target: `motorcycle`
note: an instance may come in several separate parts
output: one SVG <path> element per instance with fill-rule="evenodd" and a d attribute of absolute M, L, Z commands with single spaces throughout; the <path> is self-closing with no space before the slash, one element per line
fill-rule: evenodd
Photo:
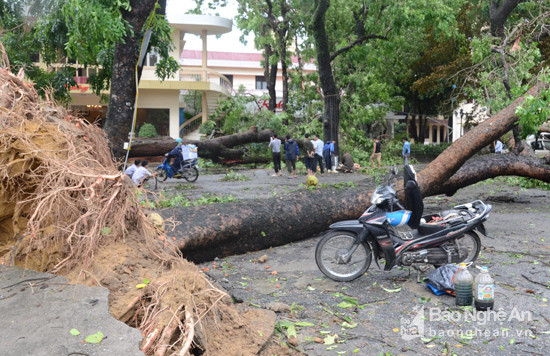
<path fill-rule="evenodd" d="M 174 172 L 173 167 L 169 164 L 170 158 L 165 158 L 162 164 L 158 166 L 156 170 L 158 173 L 158 179 L 165 182 L 167 178 L 175 178 L 179 179 L 183 178 L 189 182 L 195 182 L 198 178 L 199 174 L 198 159 L 193 159 L 182 162 L 182 166 L 178 172 Z"/>
<path fill-rule="evenodd" d="M 397 266 L 410 266 L 417 263 L 432 264 L 437 267 L 449 263 L 474 262 L 479 255 L 481 244 L 478 233 L 489 237 L 483 224 L 489 217 L 492 206 L 479 200 L 456 206 L 452 209 L 439 213 L 422 216 L 424 207 L 413 166 L 405 165 L 404 181 L 407 210 L 400 203 L 390 182 L 392 177 L 397 175 L 398 171 L 396 165 L 392 168 L 385 185 L 377 187 L 371 197 L 371 205 L 359 219 L 338 222 L 329 226 L 330 230 L 317 244 L 315 255 L 317 265 L 324 275 L 336 281 L 351 281 L 363 275 L 370 266 L 373 258 L 380 269 L 379 260 L 385 259 L 384 271 L 390 270 Z M 409 225 L 409 230 L 398 228 Z"/>

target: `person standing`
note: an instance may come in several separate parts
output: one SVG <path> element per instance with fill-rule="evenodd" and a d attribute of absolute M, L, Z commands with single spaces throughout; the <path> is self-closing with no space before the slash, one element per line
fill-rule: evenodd
<path fill-rule="evenodd" d="M 378 168 L 381 168 L 381 143 L 377 137 L 374 138 L 373 152 L 371 156 L 370 155 L 370 160 L 373 168 L 375 168 L 375 164 L 373 158 L 376 158 L 378 163 Z"/>
<path fill-rule="evenodd" d="M 290 134 L 286 134 L 286 141 L 284 145 L 285 153 L 285 161 L 287 169 L 289 175 L 288 179 L 295 178 L 297 177 L 296 168 L 296 160 L 299 155 L 299 149 L 297 143 L 292 139 Z"/>
<path fill-rule="evenodd" d="M 317 169 L 317 164 L 318 162 L 320 168 L 321 174 L 321 176 L 324 176 L 323 157 L 323 152 L 324 144 L 317 134 L 315 134 L 314 137 L 313 141 L 315 152 L 314 157 L 313 170 L 314 174 L 316 173 Z"/>
<path fill-rule="evenodd" d="M 307 171 L 307 176 L 313 175 L 313 166 L 315 150 L 314 148 L 313 141 L 309 139 L 310 135 L 305 133 L 304 148 L 305 152 L 304 157 L 304 163 L 306 167 Z"/>
<path fill-rule="evenodd" d="M 328 173 L 333 172 L 333 173 L 337 172 L 335 167 L 331 172 L 332 164 L 332 157 L 334 154 L 335 141 L 334 140 L 330 140 L 324 145 L 323 150 L 323 156 L 325 160 L 325 163 L 326 169 Z"/>
<path fill-rule="evenodd" d="M 408 159 L 410 156 L 410 142 L 409 142 L 407 137 L 405 137 L 402 139 L 403 143 L 402 156 L 403 156 L 404 164 L 407 165 L 408 163 Z"/>
<path fill-rule="evenodd" d="M 271 176 L 280 176 L 282 175 L 281 164 L 281 152 L 280 154 L 281 140 L 277 138 L 279 137 L 275 134 L 270 138 L 270 142 L 269 147 L 271 148 L 272 152 L 274 167 L 275 172 L 276 173 Z"/>
<path fill-rule="evenodd" d="M 501 154 L 502 152 L 503 146 L 502 142 L 498 139 L 495 142 L 495 154 Z"/>

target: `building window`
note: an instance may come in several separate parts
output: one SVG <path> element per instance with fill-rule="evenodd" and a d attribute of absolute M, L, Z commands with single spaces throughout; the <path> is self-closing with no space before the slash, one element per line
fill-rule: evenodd
<path fill-rule="evenodd" d="M 256 89 L 267 89 L 267 84 L 266 80 L 264 76 L 256 76 Z"/>
<path fill-rule="evenodd" d="M 230 82 L 231 86 L 233 86 L 233 75 L 225 74 L 223 74 L 228 81 Z M 225 81 L 221 78 L 220 79 L 220 85 L 222 85 L 223 86 Z"/>
<path fill-rule="evenodd" d="M 147 66 L 156 66 L 157 64 L 160 60 L 160 56 L 156 51 L 152 50 L 147 54 L 144 65 Z"/>
<path fill-rule="evenodd" d="M 148 123 L 152 124 L 155 128 L 159 136 L 169 136 L 169 118 L 170 110 L 168 109 L 137 108 L 136 117 L 136 127 L 135 132 L 137 136 L 139 134 L 139 130 L 143 125 L 144 123 Z"/>

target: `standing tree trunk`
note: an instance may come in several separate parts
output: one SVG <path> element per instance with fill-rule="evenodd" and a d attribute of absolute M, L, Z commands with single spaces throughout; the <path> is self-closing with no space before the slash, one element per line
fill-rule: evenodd
<path fill-rule="evenodd" d="M 271 57 L 273 53 L 272 48 L 270 44 L 264 44 L 264 77 L 266 81 L 267 88 L 269 96 L 269 103 L 268 110 L 275 112 L 276 108 L 276 92 L 275 88 L 276 84 L 277 69 L 277 62 L 271 65 Z M 262 35 L 266 37 L 268 30 L 267 25 L 262 26 Z"/>
<path fill-rule="evenodd" d="M 123 20 L 128 22 L 131 30 L 126 35 L 123 42 L 117 45 L 114 54 L 111 82 L 109 104 L 105 125 L 105 130 L 109 139 L 110 148 L 115 158 L 120 158 L 124 156 L 123 143 L 128 140 L 128 133 L 130 133 L 134 110 L 136 91 L 136 64 L 138 60 L 141 41 L 141 31 L 144 24 L 155 5 L 156 0 L 130 0 L 131 11 L 121 10 Z"/>
<path fill-rule="evenodd" d="M 279 39 L 280 55 L 281 67 L 281 71 L 283 83 L 282 100 L 282 111 L 286 112 L 288 104 L 289 98 L 288 85 L 287 54 L 288 56 L 287 48 L 290 33 L 289 28 L 289 20 L 287 19 L 289 11 L 288 4 L 283 0 L 281 3 L 281 12 L 282 22 L 277 31 Z"/>
<path fill-rule="evenodd" d="M 336 140 L 336 145 L 335 150 L 337 155 L 339 154 L 338 149 L 338 140 L 340 116 L 340 112 L 339 108 L 340 102 L 340 97 L 338 89 L 335 83 L 331 65 L 331 57 L 329 50 L 328 38 L 325 27 L 326 17 L 326 13 L 330 5 L 330 0 L 315 0 L 315 6 L 311 28 L 315 43 L 317 58 L 318 71 L 325 104 L 325 117 L 323 123 L 323 137 L 324 141 Z"/>

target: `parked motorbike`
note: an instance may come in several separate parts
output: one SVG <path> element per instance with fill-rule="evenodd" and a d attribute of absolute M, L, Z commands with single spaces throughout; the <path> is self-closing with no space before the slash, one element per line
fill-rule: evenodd
<path fill-rule="evenodd" d="M 198 159 L 194 159 L 182 162 L 182 166 L 178 172 L 174 172 L 174 171 L 169 163 L 170 158 L 165 158 L 162 164 L 157 167 L 158 177 L 159 180 L 164 181 L 168 178 L 175 178 L 179 179 L 183 178 L 189 182 L 194 182 L 198 179 L 199 173 L 198 163 Z"/>
<path fill-rule="evenodd" d="M 416 179 L 416 174 L 412 166 L 405 165 L 404 177 L 406 205 L 410 210 L 404 210 L 390 181 L 399 173 L 396 166 L 392 168 L 385 185 L 377 187 L 371 198 L 371 205 L 358 220 L 343 221 L 332 224 L 329 231 L 318 243 L 315 253 L 316 262 L 320 270 L 328 277 L 337 281 L 351 281 L 365 273 L 371 264 L 373 257 L 380 269 L 379 260 L 385 260 L 384 270 L 389 270 L 396 266 L 410 266 L 417 263 L 432 264 L 437 267 L 449 263 L 472 262 L 476 260 L 480 252 L 481 244 L 478 233 L 487 236 L 483 223 L 488 219 L 492 206 L 479 200 L 456 206 L 452 209 L 439 213 L 422 216 L 424 207 Z M 410 227 L 397 229 L 406 225 Z"/>

